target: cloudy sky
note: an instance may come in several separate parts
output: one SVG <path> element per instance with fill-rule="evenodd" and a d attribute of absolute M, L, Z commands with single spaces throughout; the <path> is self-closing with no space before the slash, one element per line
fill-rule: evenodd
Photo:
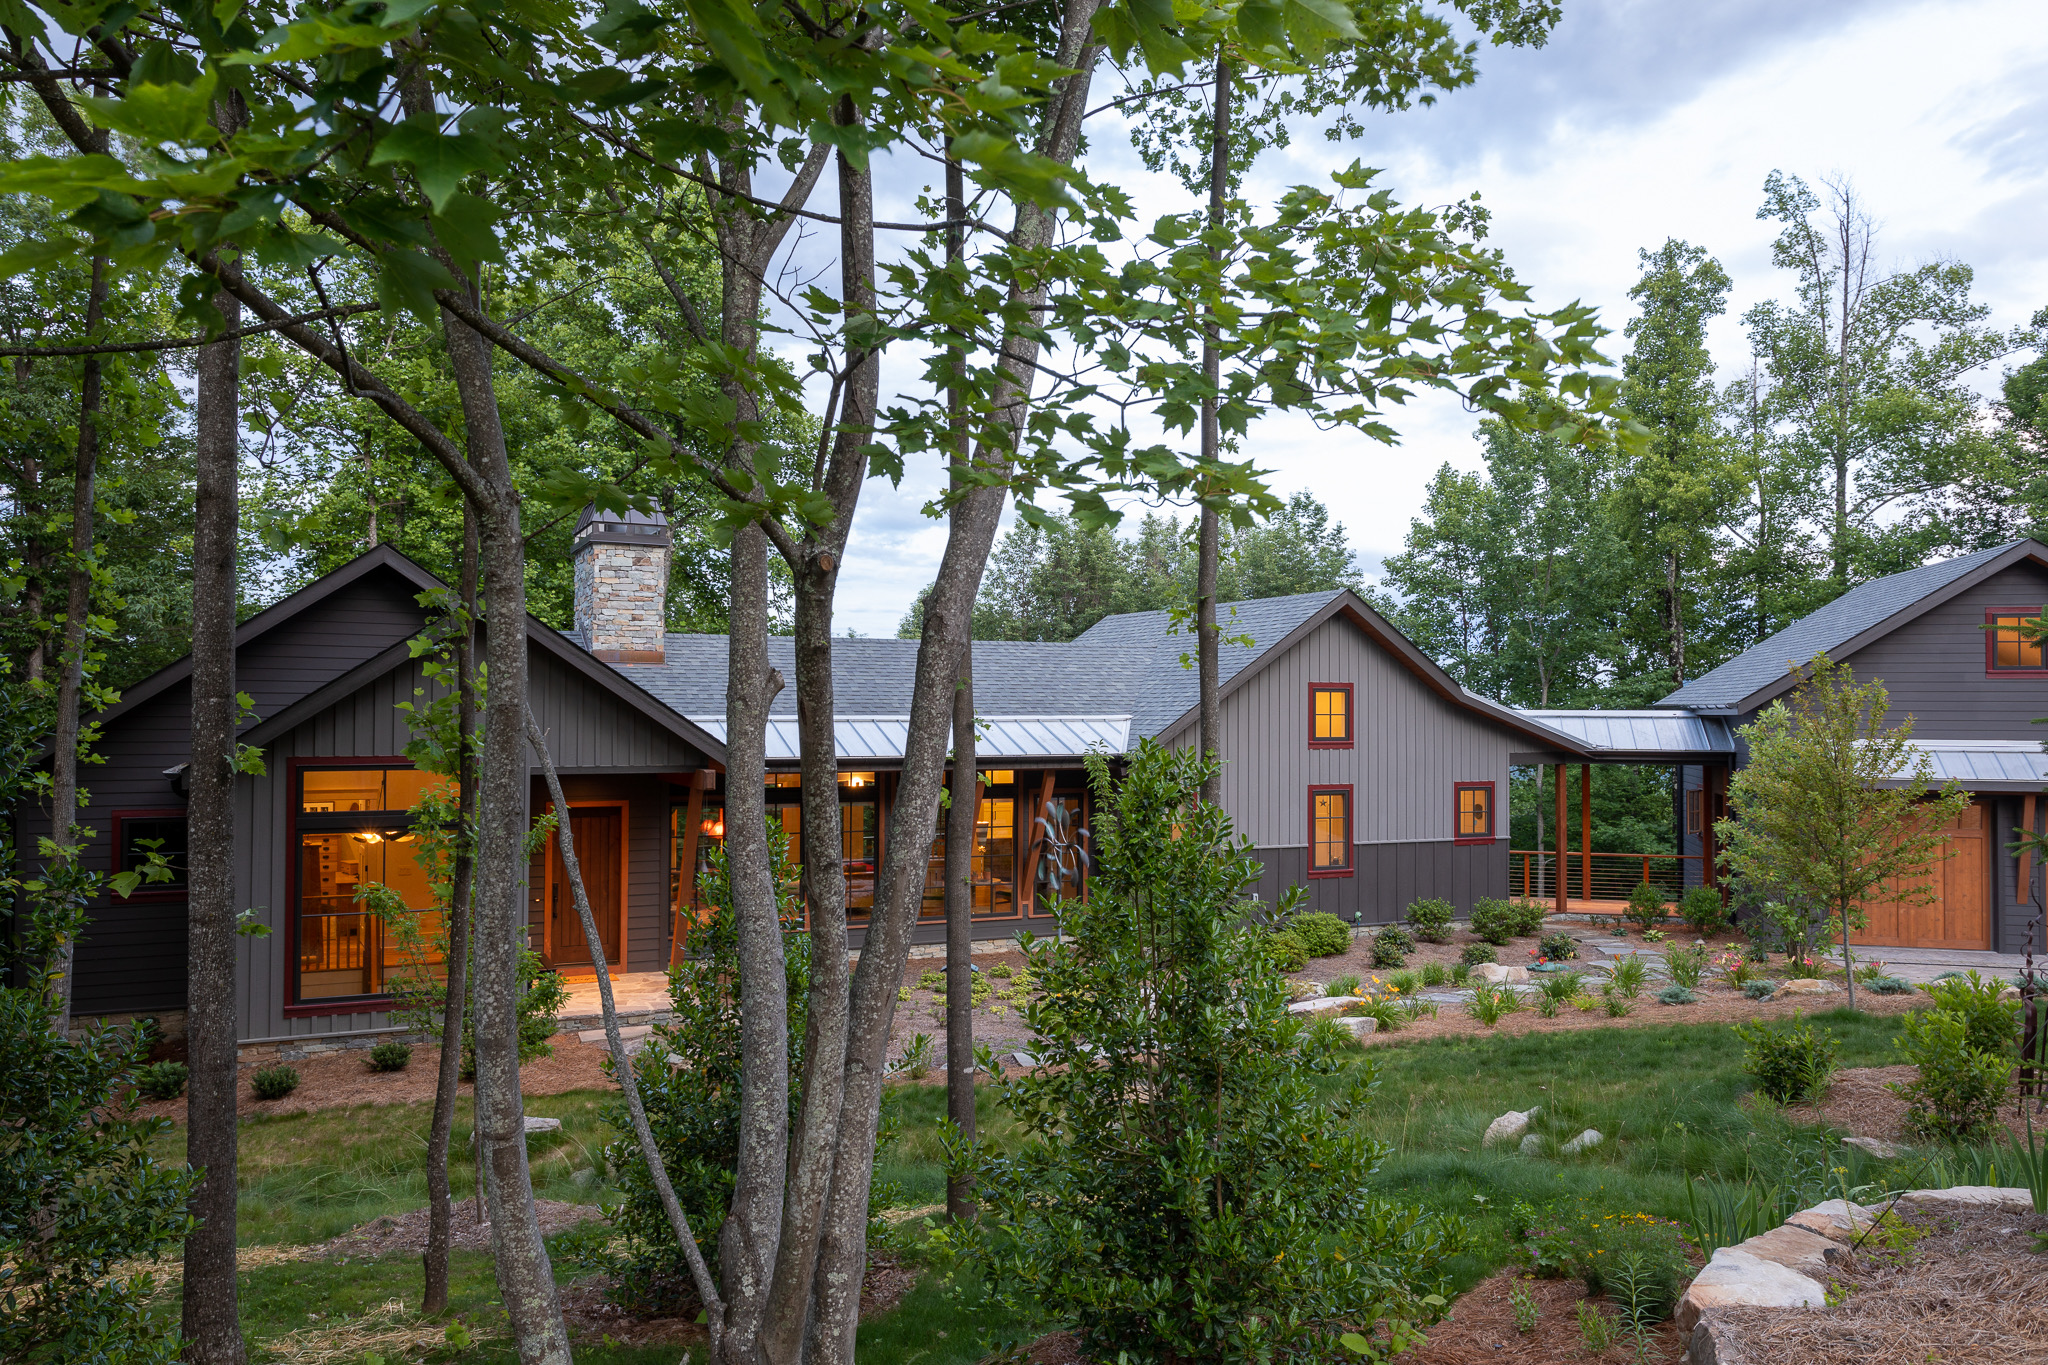
<path fill-rule="evenodd" d="M 1809 180 L 1846 176 L 1878 222 L 1880 259 L 1896 267 L 1947 257 L 1975 266 L 1979 295 L 2002 327 L 2022 323 L 2048 302 L 2048 138 L 2048 26 L 2039 0 L 1710 0 L 1566 0 L 1566 17 L 1545 49 L 1482 53 L 1482 79 L 1431 108 L 1375 119 L 1362 142 L 1333 144 L 1310 134 L 1262 164 L 1246 196 L 1258 204 L 1289 183 L 1318 182 L 1354 157 L 1387 170 L 1383 180 L 1407 203 L 1440 204 L 1477 190 L 1494 213 L 1493 238 L 1544 309 L 1583 299 L 1617 332 L 1628 319 L 1639 250 L 1676 236 L 1708 248 L 1734 277 L 1732 308 L 1714 337 L 1716 357 L 1732 370 L 1747 360 L 1737 316 L 1753 302 L 1786 294 L 1789 279 L 1768 262 L 1774 224 L 1755 219 L 1764 178 L 1774 167 Z M 1445 462 L 1476 468 L 1472 417 L 1453 402 L 1427 401 L 1397 414 L 1404 441 L 1394 448 L 1280 419 L 1255 427 L 1247 449 L 1282 494 L 1309 487 L 1335 511 L 1368 572 L 1399 546 L 1432 474 Z M 899 489 L 873 480 L 864 494 L 839 598 L 839 629 L 888 635 L 936 566 L 944 529 L 919 513 L 933 486 L 915 478 Z M 1095 174 L 1135 186 L 1146 215 L 1189 207 L 1176 186 L 1145 177 L 1112 122 L 1091 129 Z M 908 166 L 877 194 L 881 213 L 906 211 L 927 171 Z"/>

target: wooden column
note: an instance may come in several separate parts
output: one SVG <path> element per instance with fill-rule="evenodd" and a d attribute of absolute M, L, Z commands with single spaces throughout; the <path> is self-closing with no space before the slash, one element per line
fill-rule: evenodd
<path fill-rule="evenodd" d="M 1702 850 L 1704 858 L 1703 883 L 1722 889 L 1725 901 L 1726 893 L 1718 871 L 1718 845 L 1715 824 L 1725 786 L 1727 769 L 1719 765 L 1708 765 L 1703 768 L 1701 804 L 1702 808 Z"/>
<path fill-rule="evenodd" d="M 1567 856 L 1568 842 L 1566 778 L 1566 766 L 1561 762 L 1554 765 L 1555 783 L 1555 831 L 1556 853 L 1553 876 L 1556 913 L 1561 915 L 1566 913 L 1568 902 L 1568 885 Z"/>
<path fill-rule="evenodd" d="M 2018 862 L 2015 901 L 2019 906 L 2032 906 L 2032 845 L 2023 843 Z M 2022 826 L 2029 837 L 2035 832 L 2037 794 L 2029 793 L 2022 798 Z"/>
<path fill-rule="evenodd" d="M 694 874 L 702 815 L 703 793 L 708 788 L 712 774 L 707 770 L 699 770 L 691 775 L 683 823 L 680 857 L 682 875 L 677 902 L 673 908 L 670 966 L 680 961 L 682 943 L 685 937 L 683 916 L 690 914 L 695 902 Z"/>
<path fill-rule="evenodd" d="M 1582 887 L 1585 899 L 1589 901 L 1593 900 L 1591 833 L 1592 826 L 1591 807 L 1591 780 L 1592 764 L 1581 764 L 1580 800 L 1581 808 L 1580 830 L 1581 834 L 1580 848 L 1582 872 Z"/>

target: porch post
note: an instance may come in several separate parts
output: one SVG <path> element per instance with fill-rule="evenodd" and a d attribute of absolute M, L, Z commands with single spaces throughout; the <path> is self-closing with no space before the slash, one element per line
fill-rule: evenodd
<path fill-rule="evenodd" d="M 1720 793 L 1725 790 L 1726 769 L 1718 765 L 1703 766 L 1702 785 L 1702 848 L 1705 861 L 1703 872 L 1703 884 L 1713 886 L 1725 892 L 1718 870 L 1718 848 L 1715 821 L 1720 805 Z"/>
<path fill-rule="evenodd" d="M 682 829 L 682 847 L 679 855 L 681 878 L 672 912 L 672 931 L 670 965 L 676 965 L 681 959 L 681 946 L 684 936 L 683 919 L 695 902 L 695 871 L 703 798 L 710 776 L 709 770 L 699 770 L 691 775 Z"/>
<path fill-rule="evenodd" d="M 1586 901 L 1592 901 L 1593 895 L 1591 852 L 1591 763 L 1581 764 L 1580 802 L 1581 806 L 1581 837 L 1580 846 L 1582 873 L 1582 888 Z"/>
<path fill-rule="evenodd" d="M 1567 824 L 1566 767 L 1562 762 L 1554 764 L 1556 852 L 1554 864 L 1553 883 L 1556 914 L 1566 914 L 1568 901 L 1567 868 L 1568 828 Z"/>

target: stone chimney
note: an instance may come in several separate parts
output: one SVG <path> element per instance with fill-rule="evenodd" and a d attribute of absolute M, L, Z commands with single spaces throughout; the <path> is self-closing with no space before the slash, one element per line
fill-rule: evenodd
<path fill-rule="evenodd" d="M 613 663 L 660 663 L 665 661 L 666 599 L 672 533 L 664 518 L 629 510 L 622 514 L 599 513 L 593 506 L 585 508 L 576 529 L 572 552 L 574 575 L 574 624 L 586 647 L 596 658 Z"/>

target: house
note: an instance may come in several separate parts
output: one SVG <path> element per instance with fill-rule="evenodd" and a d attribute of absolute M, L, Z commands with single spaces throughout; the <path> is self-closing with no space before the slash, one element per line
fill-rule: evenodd
<path fill-rule="evenodd" d="M 1226 606 L 1222 657 L 1223 801 L 1267 868 L 1256 891 L 1269 899 L 1300 883 L 1312 907 L 1364 922 L 1395 920 L 1417 896 L 1445 896 L 1461 909 L 1510 890 L 1504 807 L 1509 765 L 1526 751 L 1585 757 L 1589 751 L 1563 729 L 1467 693 L 1354 593 L 1333 591 Z M 381 881 L 432 921 L 408 809 L 430 780 L 407 761 L 408 703 L 433 692 L 412 649 L 442 583 L 396 550 L 380 546 L 253 617 L 237 631 L 238 683 L 256 702 L 240 740 L 263 750 L 267 772 L 238 778 L 238 899 L 271 934 L 243 939 L 236 991 L 244 1042 L 290 1042 L 386 1030 L 404 934 L 357 903 L 357 888 Z M 694 875 L 723 831 L 725 638 L 664 631 L 669 529 L 654 519 L 585 514 L 575 538 L 576 627 L 566 633 L 526 620 L 533 706 L 563 778 L 570 822 L 609 961 L 627 973 L 665 968 L 694 909 Z M 974 654 L 983 783 L 971 875 L 978 935 L 1050 930 L 1054 896 L 1086 894 L 1087 754 L 1126 755 L 1145 737 L 1176 746 L 1195 742 L 1198 684 L 1184 657 L 1193 642 L 1162 611 L 1110 617 L 1071 643 L 977 642 Z M 84 822 L 112 869 L 134 866 L 154 840 L 175 857 L 184 840 L 182 766 L 188 761 L 189 661 L 141 682 L 105 714 Z M 835 640 L 836 729 L 846 871 L 857 947 L 892 824 L 917 641 Z M 185 892 L 172 883 L 99 904 L 78 950 L 75 1002 L 80 1015 L 172 1014 L 184 1007 Z M 551 850 L 528 866 L 530 944 L 552 965 L 573 972 L 592 960 Z M 794 688 L 783 689 L 769 721 L 769 800 L 785 833 L 798 833 Z M 943 841 L 913 830 L 933 851 L 920 940 L 942 938 Z M 770 639 L 771 661 L 793 677 L 791 641 Z M 48 826 L 40 810 L 16 812 L 30 840 Z M 526 795 L 535 816 L 550 806 L 537 772 Z"/>

